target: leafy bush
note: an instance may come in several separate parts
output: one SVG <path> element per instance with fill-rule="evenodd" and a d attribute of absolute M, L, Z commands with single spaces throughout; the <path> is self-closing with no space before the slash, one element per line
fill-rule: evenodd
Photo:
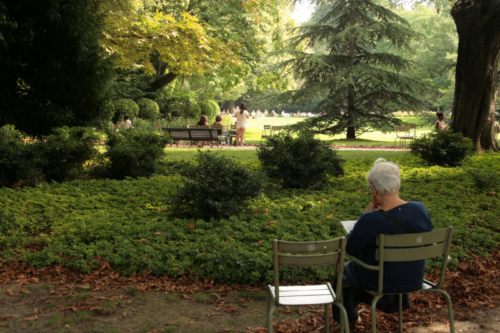
<path fill-rule="evenodd" d="M 331 178 L 328 186 L 322 191 L 276 189 L 271 193 L 246 202 L 247 212 L 214 222 L 200 220 L 171 218 L 174 208 L 166 204 L 161 198 L 174 196 L 182 183 L 182 178 L 175 172 L 183 168 L 190 168 L 191 162 L 172 164 L 173 173 L 169 176 L 160 176 L 125 181 L 103 180 L 81 180 L 60 184 L 43 183 L 39 186 L 15 190 L 7 188 L 0 188 L 0 254 L 3 263 L 18 260 L 38 268 L 54 265 L 60 265 L 84 272 L 98 270 L 104 260 L 127 276 L 147 270 L 156 276 L 166 275 L 171 278 L 191 273 L 212 279 L 217 283 L 265 285 L 272 282 L 272 239 L 282 239 L 292 241 L 324 240 L 346 235 L 339 221 L 357 219 L 370 200 L 365 175 L 376 157 L 366 158 L 361 151 L 360 156 L 345 163 L 345 177 Z M 499 251 L 500 232 L 497 219 L 500 214 L 499 193 L 477 193 L 472 179 L 464 168 L 480 168 L 500 172 L 500 153 L 476 155 L 470 158 L 463 168 L 447 168 L 425 165 L 420 158 L 400 153 L 394 159 L 402 169 L 402 199 L 421 201 L 427 207 L 436 230 L 450 226 L 455 228 L 449 268 L 453 269 L 461 260 L 471 260 L 471 253 L 488 256 L 490 251 Z M 291 283 L 298 281 L 331 280 L 332 269 L 323 267 L 307 269 L 295 268 L 280 270 L 281 278 Z M 425 265 L 435 267 L 430 259 Z"/>
<path fill-rule="evenodd" d="M 257 155 L 261 163 L 264 170 L 270 178 L 280 181 L 285 188 L 318 189 L 326 185 L 327 181 L 327 173 L 331 176 L 335 177 L 345 174 L 342 165 L 343 160 L 335 150 L 331 149 L 320 140 L 314 138 L 312 134 L 303 133 L 295 138 L 287 133 L 282 133 L 268 138 L 267 142 L 259 147 L 257 151 Z"/>
<path fill-rule="evenodd" d="M 500 186 L 500 178 L 497 173 L 493 170 L 486 170 L 478 168 L 472 169 L 466 171 L 473 177 L 476 188 L 481 192 L 486 192 L 493 191 L 497 190 Z"/>
<path fill-rule="evenodd" d="M 142 98 L 137 101 L 137 105 L 138 105 L 140 109 L 139 112 L 139 116 L 145 119 L 155 119 L 159 117 L 160 113 L 158 104 L 154 101 L 150 99 L 146 98 Z"/>
<path fill-rule="evenodd" d="M 78 127 L 72 128 L 64 127 L 62 128 L 55 128 L 52 130 L 54 134 L 49 135 L 42 140 L 35 142 L 33 146 L 39 156 L 41 168 L 46 180 L 61 182 L 74 179 L 83 173 L 83 167 L 84 163 L 95 158 L 98 152 L 94 145 L 99 138 L 91 128 Z"/>
<path fill-rule="evenodd" d="M 128 129 L 120 131 L 107 131 L 106 151 L 103 155 L 102 167 L 96 169 L 96 175 L 102 177 L 121 180 L 127 177 L 135 178 L 140 177 L 148 177 L 152 176 L 161 170 L 162 160 L 165 156 L 164 147 L 171 142 L 171 137 L 164 135 L 160 135 L 154 132 L 146 132 Z"/>
<path fill-rule="evenodd" d="M 136 102 L 132 100 L 128 99 L 120 99 L 113 101 L 114 115 L 113 121 L 122 120 L 124 115 L 127 114 L 132 118 L 134 118 L 138 116 L 140 109 Z"/>
<path fill-rule="evenodd" d="M 207 100 L 203 101 L 197 102 L 200 107 L 200 113 L 201 115 L 205 115 L 209 118 L 208 119 L 209 124 L 213 123 L 215 119 L 215 117 L 220 111 L 220 110 L 216 102 L 210 100 Z"/>
<path fill-rule="evenodd" d="M 199 119 L 201 115 L 201 110 L 200 106 L 196 103 L 190 102 L 191 103 L 186 104 L 183 116 L 188 119 Z"/>
<path fill-rule="evenodd" d="M 26 144 L 23 140 L 23 136 L 21 132 L 15 130 L 14 126 L 8 125 L 0 128 L 0 187 L 10 187 L 22 181 L 24 185 L 33 186 L 44 180 L 37 151 L 32 144 Z"/>
<path fill-rule="evenodd" d="M 251 198 L 255 197 L 263 190 L 263 175 L 258 171 L 246 169 L 242 164 L 233 161 L 226 157 L 217 155 L 213 153 L 200 151 L 195 158 L 197 165 L 192 167 L 186 167 L 181 173 L 185 178 L 183 186 L 171 202 L 177 215 L 197 218 L 201 218 L 205 220 L 225 218 L 234 215 L 238 215 L 242 211 L 246 201 Z"/>
<path fill-rule="evenodd" d="M 446 131 L 442 130 L 438 131 L 434 131 L 414 139 L 410 144 L 411 152 L 412 154 L 420 157 L 424 160 L 433 165 L 437 165 L 453 167 L 462 165 L 468 156 L 473 154 L 473 142 L 468 138 L 463 137 L 461 133 L 458 133 L 451 130 Z"/>

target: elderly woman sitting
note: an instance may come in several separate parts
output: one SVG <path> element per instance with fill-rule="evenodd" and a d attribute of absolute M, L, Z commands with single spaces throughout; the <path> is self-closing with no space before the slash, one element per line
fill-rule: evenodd
<path fill-rule="evenodd" d="M 347 237 L 346 253 L 354 256 L 369 265 L 379 265 L 375 258 L 377 236 L 381 234 L 402 234 L 407 232 L 402 229 L 387 216 L 390 216 L 414 233 L 418 233 L 432 231 L 433 226 L 428 212 L 422 203 L 402 200 L 399 196 L 401 181 L 400 171 L 397 165 L 379 158 L 367 175 L 367 179 L 371 194 L 371 201 L 366 208 Z M 378 286 L 378 272 L 365 269 L 351 261 L 346 263 L 344 267 L 343 281 L 350 286 L 343 288 L 344 305 L 346 309 L 349 321 L 354 321 L 358 324 L 362 322 L 356 310 L 356 306 L 360 303 L 371 304 L 372 296 L 360 289 L 366 289 L 376 291 Z M 384 263 L 384 274 L 383 291 L 390 293 L 406 292 L 419 289 L 422 284 L 424 276 L 425 260 L 418 261 Z M 377 304 L 377 309 L 387 313 L 393 313 L 398 311 L 398 304 L 397 295 L 385 295 Z M 409 308 L 410 304 L 407 293 L 403 298 L 403 309 Z M 334 307 L 334 318 L 338 323 L 339 317 L 338 308 Z"/>

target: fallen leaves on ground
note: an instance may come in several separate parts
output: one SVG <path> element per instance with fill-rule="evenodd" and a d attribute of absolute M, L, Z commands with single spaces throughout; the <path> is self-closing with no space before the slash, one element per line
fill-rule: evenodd
<path fill-rule="evenodd" d="M 52 284 L 54 288 L 44 302 L 55 300 L 62 301 L 75 295 L 77 289 L 92 289 L 87 299 L 72 303 L 71 307 L 60 305 L 61 310 L 81 311 L 93 309 L 93 315 L 110 315 L 119 310 L 115 308 L 99 312 L 97 304 L 107 301 L 127 299 L 128 295 L 116 295 L 109 297 L 98 296 L 95 291 L 124 292 L 132 287 L 141 293 L 152 291 L 177 292 L 184 298 L 191 299 L 195 292 L 217 292 L 209 301 L 220 311 L 229 309 L 238 310 L 228 306 L 223 307 L 227 295 L 243 290 L 254 294 L 265 289 L 263 286 L 236 285 L 230 286 L 223 284 L 217 285 L 210 279 L 197 277 L 194 273 L 177 278 L 151 276 L 151 271 L 146 270 L 139 274 L 135 273 L 129 277 L 124 277 L 103 260 L 97 258 L 101 263 L 100 269 L 86 275 L 61 266 L 46 267 L 38 269 L 21 262 L 14 261 L 8 264 L 3 264 L 0 276 L 0 283 L 5 284 L 16 283 L 20 285 L 27 285 L 41 281 L 46 281 Z M 474 311 L 495 308 L 500 304 L 500 251 L 492 252 L 490 258 L 472 255 L 469 263 L 464 258 L 453 272 L 447 271 L 443 288 L 451 295 L 456 320 L 468 320 Z M 413 307 L 405 311 L 403 321 L 405 327 L 416 326 L 427 326 L 436 321 L 447 321 L 447 308 L 445 299 L 438 294 L 432 293 L 414 293 L 410 295 Z M 274 322 L 274 332 L 288 333 L 301 332 L 311 332 L 324 324 L 324 312 L 322 308 L 309 307 L 304 317 L 293 321 Z M 382 331 L 397 331 L 397 314 L 385 314 L 377 311 L 377 326 Z M 426 274 L 426 280 L 437 281 L 441 272 L 437 269 L 431 274 Z M 370 329 L 370 313 L 363 313 L 365 326 L 359 326 L 366 330 Z M 265 328 L 257 328 L 250 331 L 254 333 L 265 332 Z M 19 297 L 22 295 L 14 295 L 11 290 L 5 291 L 12 297 Z M 6 321 L 12 317 L 2 316 L 0 322 Z M 39 317 L 35 316 L 23 320 L 28 321 Z M 298 284 L 310 284 L 309 280 Z M 127 316 L 122 311 L 122 316 Z"/>

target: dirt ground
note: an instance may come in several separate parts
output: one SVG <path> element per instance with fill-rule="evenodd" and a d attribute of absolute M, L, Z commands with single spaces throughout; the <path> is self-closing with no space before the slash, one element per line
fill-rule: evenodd
<path fill-rule="evenodd" d="M 182 295 L 158 291 L 143 293 L 131 288 L 118 293 L 93 292 L 91 286 L 81 285 L 71 289 L 65 289 L 57 285 L 41 282 L 22 287 L 15 284 L 0 285 L 0 332 L 12 333 L 37 332 L 81 332 L 85 333 L 96 332 L 102 333 L 137 332 L 145 333 L 168 332 L 245 332 L 260 327 L 265 327 L 265 292 L 252 293 L 244 291 L 229 295 L 223 307 L 218 309 L 209 301 L 218 296 L 214 293 L 199 292 L 190 299 L 183 299 Z M 469 321 L 455 321 L 456 332 L 500 332 L 500 308 L 488 311 L 468 314 Z M 274 313 L 274 321 L 291 321 L 317 311 L 321 307 L 298 307 L 291 309 L 282 309 Z M 408 328 L 408 333 L 449 332 L 449 327 L 447 323 L 438 322 L 429 327 Z M 356 332 L 367 331 L 362 327 L 357 327 Z"/>

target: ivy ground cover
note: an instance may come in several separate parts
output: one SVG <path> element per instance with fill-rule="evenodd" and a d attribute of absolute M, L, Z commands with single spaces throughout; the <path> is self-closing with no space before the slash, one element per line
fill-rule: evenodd
<path fill-rule="evenodd" d="M 0 189 L 0 240 L 1 260 L 5 263 L 15 260 L 24 261 L 38 268 L 51 265 L 63 265 L 72 269 L 86 272 L 99 268 L 102 261 L 109 261 L 110 265 L 127 275 L 137 272 L 150 271 L 153 275 L 174 277 L 187 273 L 212 278 L 215 282 L 233 284 L 237 283 L 262 284 L 270 282 L 272 274 L 271 243 L 273 239 L 284 239 L 292 241 L 323 240 L 345 235 L 339 221 L 356 219 L 370 200 L 365 175 L 372 165 L 375 157 L 364 158 L 360 157 L 347 160 L 344 177 L 329 179 L 329 186 L 321 191 L 287 191 L 275 188 L 259 198 L 248 203 L 246 213 L 223 220 L 204 221 L 172 218 L 166 199 L 178 190 L 182 179 L 177 175 L 161 176 L 145 179 L 117 181 L 101 180 L 78 181 L 62 184 L 53 183 L 34 188 Z M 402 199 L 422 201 L 430 212 L 435 228 L 455 226 L 452 266 L 472 253 L 488 255 L 490 249 L 498 249 L 499 226 L 498 185 L 478 182 L 482 176 L 500 172 L 500 154 L 488 154 L 475 156 L 460 168 L 427 167 L 415 157 L 400 154 L 393 158 L 401 167 L 403 180 L 401 192 Z M 283 269 L 283 278 L 292 281 L 302 279 L 331 279 L 331 272 L 323 269 Z"/>

